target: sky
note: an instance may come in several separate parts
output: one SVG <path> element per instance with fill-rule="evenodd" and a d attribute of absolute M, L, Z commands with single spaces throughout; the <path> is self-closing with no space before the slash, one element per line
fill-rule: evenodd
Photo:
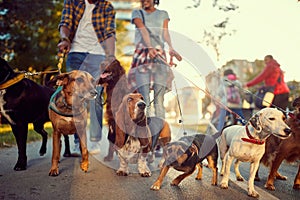
<path fill-rule="evenodd" d="M 299 64 L 300 66 L 300 3 L 296 0 L 232 0 L 230 1 L 239 6 L 238 10 L 231 12 L 221 12 L 212 7 L 212 0 L 202 0 L 199 7 L 187 9 L 187 6 L 195 5 L 193 0 L 161 0 L 158 9 L 166 10 L 170 17 L 169 30 L 185 36 L 201 46 L 212 60 L 216 67 L 220 67 L 233 59 L 244 59 L 250 61 L 257 59 L 263 59 L 265 55 L 271 54 L 280 64 L 285 73 L 285 81 L 295 80 L 300 81 Z M 199 43 L 203 36 L 202 34 L 204 29 L 210 30 L 211 26 L 219 22 L 229 16 L 229 22 L 227 26 L 229 30 L 236 30 L 232 36 L 227 36 L 223 38 L 220 44 L 220 58 L 218 62 L 215 53 L 212 48 Z"/>

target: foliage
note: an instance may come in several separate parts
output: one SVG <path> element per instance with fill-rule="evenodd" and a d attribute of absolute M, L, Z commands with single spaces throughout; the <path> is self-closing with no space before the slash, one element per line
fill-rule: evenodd
<path fill-rule="evenodd" d="M 56 61 L 57 43 L 59 39 L 57 28 L 61 13 L 62 5 L 62 1 L 54 0 L 50 1 L 36 0 L 18 0 L 12 1 L 8 0 L 4 0 L 0 3 L 1 11 L 7 10 L 6 12 L 2 12 L 2 18 L 1 35 L 7 35 L 6 39 L 0 40 L 1 46 L 1 57 L 4 57 L 11 61 L 11 65 L 17 67 L 22 70 L 27 70 L 28 66 L 32 66 L 38 70 L 43 70 L 44 67 L 51 65 L 55 65 Z"/>
<path fill-rule="evenodd" d="M 10 147 L 17 144 L 14 136 L 10 129 L 9 125 L 0 125 L 0 148 L 6 147 Z M 36 132 L 32 129 L 32 128 L 28 130 L 28 134 L 27 141 L 30 142 L 37 141 L 41 141 L 42 139 L 41 135 Z M 48 134 L 48 138 L 52 136 L 52 128 L 50 127 L 46 127 L 45 130 Z"/>
<path fill-rule="evenodd" d="M 230 20 L 229 13 L 231 13 L 237 10 L 238 10 L 239 7 L 232 2 L 235 0 L 212 0 L 212 7 L 216 10 L 225 13 L 227 13 L 227 17 L 214 24 L 210 27 L 206 27 L 203 34 L 203 39 L 201 42 L 205 43 L 207 46 L 211 46 L 214 50 L 215 51 L 217 60 L 219 60 L 220 54 L 219 47 L 222 39 L 226 36 L 230 36 L 236 32 L 237 31 L 233 29 L 229 29 L 227 25 L 228 25 Z M 197 8 L 202 5 L 201 4 L 201 0 L 194 0 L 194 5 L 192 6 L 188 6 L 188 8 Z"/>

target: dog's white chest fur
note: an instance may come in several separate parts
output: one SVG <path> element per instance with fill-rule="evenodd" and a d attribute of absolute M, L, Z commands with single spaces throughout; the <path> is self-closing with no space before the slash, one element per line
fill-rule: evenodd
<path fill-rule="evenodd" d="M 4 109 L 4 104 L 5 106 L 6 102 L 4 99 L 4 96 L 6 92 L 6 90 L 4 89 L 2 90 L 0 90 L 0 113 L 10 122 L 8 123 L 15 124 L 15 123 L 10 117 L 7 112 L 8 111 Z"/>
<path fill-rule="evenodd" d="M 140 153 L 141 147 L 140 141 L 138 139 L 131 136 L 128 136 L 128 138 L 124 146 L 119 150 L 118 149 L 119 156 L 120 156 L 126 160 L 130 163 L 137 163 L 138 158 Z"/>

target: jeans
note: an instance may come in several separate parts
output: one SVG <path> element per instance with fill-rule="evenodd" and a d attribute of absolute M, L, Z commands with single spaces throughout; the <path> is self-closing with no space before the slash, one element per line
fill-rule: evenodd
<path fill-rule="evenodd" d="M 165 65 L 158 65 L 154 66 L 153 70 L 149 70 L 146 72 L 140 72 L 137 69 L 135 73 L 136 77 L 137 87 L 137 91 L 143 95 L 145 103 L 146 103 L 147 107 L 147 116 L 150 116 L 150 90 L 151 76 L 153 76 L 153 80 L 154 100 L 155 116 L 159 117 L 164 119 L 165 117 L 164 99 L 164 95 L 166 90 L 166 88 L 167 69 Z"/>
<path fill-rule="evenodd" d="M 103 55 L 98 55 L 86 53 L 76 52 L 71 52 L 70 54 L 69 52 L 66 62 L 66 69 L 68 72 L 74 70 L 80 70 L 89 72 L 95 79 L 99 78 L 100 74 L 101 74 L 100 63 L 105 60 L 105 56 Z M 91 100 L 90 103 L 90 141 L 95 142 L 97 142 L 101 140 L 102 136 L 102 128 L 103 108 L 101 94 L 103 90 L 102 86 L 97 86 L 96 89 L 98 93 L 98 94 L 95 100 Z M 75 143 L 79 142 L 78 134 L 74 134 L 74 139 Z"/>
<path fill-rule="evenodd" d="M 223 128 L 225 123 L 226 115 L 230 112 L 227 112 L 224 108 L 220 108 L 219 118 L 219 122 L 217 128 L 218 131 L 221 131 Z M 243 112 L 241 108 L 230 108 L 230 110 L 231 110 L 235 113 L 239 115 L 240 117 L 244 119 L 244 117 Z M 238 120 L 244 125 L 245 125 L 243 121 L 242 120 Z"/>

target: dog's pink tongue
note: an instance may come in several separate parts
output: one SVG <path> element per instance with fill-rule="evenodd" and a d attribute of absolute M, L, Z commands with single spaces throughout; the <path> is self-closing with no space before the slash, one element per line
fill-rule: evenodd
<path fill-rule="evenodd" d="M 109 76 L 110 75 L 112 74 L 110 73 L 102 73 L 100 76 L 100 78 L 105 78 Z"/>

